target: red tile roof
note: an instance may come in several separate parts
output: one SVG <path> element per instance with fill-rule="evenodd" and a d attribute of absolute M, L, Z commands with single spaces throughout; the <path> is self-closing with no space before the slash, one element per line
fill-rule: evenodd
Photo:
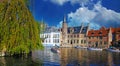
<path fill-rule="evenodd" d="M 104 27 L 102 27 L 98 30 L 92 30 L 88 31 L 88 36 L 104 36 L 108 35 L 110 28 L 108 29 Z M 119 33 L 120 35 L 120 28 L 111 28 L 112 33 Z"/>
<path fill-rule="evenodd" d="M 109 32 L 109 29 L 107 29 L 104 27 L 100 28 L 102 29 L 96 30 L 92 30 L 88 31 L 88 36 L 107 36 Z"/>
<path fill-rule="evenodd" d="M 120 33 L 120 28 L 112 28 L 112 33 Z"/>

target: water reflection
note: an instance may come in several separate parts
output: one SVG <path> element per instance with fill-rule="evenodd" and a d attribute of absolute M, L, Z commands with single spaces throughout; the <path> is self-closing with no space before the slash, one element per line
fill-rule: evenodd
<path fill-rule="evenodd" d="M 0 57 L 0 66 L 120 66 L 120 53 L 114 53 L 106 51 L 91 51 L 84 49 L 67 48 L 60 48 L 60 52 L 59 54 L 51 52 L 50 48 L 45 48 L 44 52 L 43 50 L 41 50 L 33 51 L 32 56 L 33 57 L 26 58 L 22 57 L 22 58 L 4 57 Z"/>
<path fill-rule="evenodd" d="M 61 48 L 61 65 L 64 66 L 70 65 L 75 66 L 120 66 L 120 53 L 112 53 L 105 51 L 91 51 L 87 50 L 83 49 L 85 50 L 79 49 L 69 48 L 65 49 L 67 48 Z"/>
<path fill-rule="evenodd" d="M 56 62 L 59 63 L 60 61 L 60 59 L 59 54 L 51 52 L 50 48 L 51 49 L 52 48 L 48 47 L 43 50 L 45 51 L 41 50 L 38 50 L 33 52 L 32 55 L 32 59 L 35 60 L 37 59 L 38 61 L 38 59 L 44 61 Z"/>
<path fill-rule="evenodd" d="M 31 61 L 33 60 L 29 57 L 30 58 L 20 57 L 22 58 L 18 57 L 0 57 L 0 66 L 42 66 L 42 62 L 40 60 L 39 62 L 37 61 L 33 62 L 35 61 Z"/>

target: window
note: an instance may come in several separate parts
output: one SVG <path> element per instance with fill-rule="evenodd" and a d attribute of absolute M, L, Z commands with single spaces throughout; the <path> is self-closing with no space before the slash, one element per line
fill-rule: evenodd
<path fill-rule="evenodd" d="M 77 36 L 79 39 L 79 34 Z"/>
<path fill-rule="evenodd" d="M 69 39 L 68 42 L 69 44 Z"/>
<path fill-rule="evenodd" d="M 51 42 L 49 38 L 49 44 Z"/>
<path fill-rule="evenodd" d="M 98 37 L 101 39 L 102 39 L 102 36 Z"/>
<path fill-rule="evenodd" d="M 51 35 L 49 35 L 49 38 L 51 38 Z"/>
<path fill-rule="evenodd" d="M 58 38 L 58 44 L 60 42 Z"/>
<path fill-rule="evenodd" d="M 102 41 L 100 41 L 100 44 L 102 44 Z"/>
<path fill-rule="evenodd" d="M 75 44 L 75 39 L 74 42 Z"/>
<path fill-rule="evenodd" d="M 97 38 L 98 40 L 98 35 Z"/>
<path fill-rule="evenodd" d="M 73 43 L 71 39 L 71 45 Z"/>
<path fill-rule="evenodd" d="M 69 39 L 69 34 L 68 37 Z"/>
<path fill-rule="evenodd" d="M 92 33 L 91 33 L 93 37 L 94 35 L 93 31 Z"/>
<path fill-rule="evenodd" d="M 73 33 L 74 31 L 74 29 L 72 28 L 70 28 L 70 33 Z"/>
<path fill-rule="evenodd" d="M 86 40 L 84 40 L 84 45 L 86 42 Z"/>
<path fill-rule="evenodd" d="M 81 43 L 83 43 L 83 40 L 81 40 Z"/>
<path fill-rule="evenodd" d="M 76 38 L 76 35 L 74 35 L 74 38 Z"/>
<path fill-rule="evenodd" d="M 56 38 L 59 38 L 59 34 L 57 35 L 58 37 Z"/>
<path fill-rule="evenodd" d="M 108 44 L 106 43 L 108 42 L 104 41 L 104 45 Z"/>
<path fill-rule="evenodd" d="M 102 35 L 102 32 L 100 30 L 99 34 Z"/>
<path fill-rule="evenodd" d="M 57 42 L 55 38 L 55 44 Z"/>
<path fill-rule="evenodd" d="M 91 44 L 91 41 L 89 41 L 88 44 Z"/>
<path fill-rule="evenodd" d="M 55 43 L 55 40 L 53 38 L 53 43 Z"/>
<path fill-rule="evenodd" d="M 86 35 L 84 33 L 84 37 L 86 37 Z"/>
<path fill-rule="evenodd" d="M 59 43 L 59 39 L 56 39 L 56 43 Z"/>
<path fill-rule="evenodd" d="M 77 40 L 77 43 L 79 43 L 79 40 Z"/>
<path fill-rule="evenodd" d="M 91 39 L 91 37 L 88 38 Z"/>
<path fill-rule="evenodd" d="M 98 47 L 98 41 L 95 42 L 95 47 Z"/>

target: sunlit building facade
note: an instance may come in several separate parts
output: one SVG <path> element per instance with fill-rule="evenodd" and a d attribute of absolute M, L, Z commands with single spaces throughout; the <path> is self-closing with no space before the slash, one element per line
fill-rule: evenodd
<path fill-rule="evenodd" d="M 112 28 L 112 32 L 113 38 L 112 36 L 113 40 L 112 38 L 112 44 L 111 42 L 112 45 L 115 44 L 119 46 L 120 46 L 120 28 Z"/>
<path fill-rule="evenodd" d="M 89 30 L 87 37 L 88 45 L 88 47 L 103 48 L 108 48 L 112 41 L 112 29 L 110 28 L 101 27 L 99 30 Z"/>
<path fill-rule="evenodd" d="M 42 44 L 45 46 L 57 46 L 55 45 L 60 46 L 60 32 L 56 29 L 58 28 L 52 27 L 53 28 L 48 27 L 50 28 L 46 28 L 45 32 L 40 34 L 40 38 L 42 39 Z"/>
<path fill-rule="evenodd" d="M 87 37 L 86 36 L 88 32 L 89 28 L 89 24 L 86 26 L 85 27 L 82 23 L 81 26 L 73 27 L 68 27 L 67 24 L 66 19 L 65 17 L 62 24 L 61 33 L 62 38 L 61 41 L 61 47 L 74 47 L 78 46 L 83 47 L 87 47 L 87 40 L 86 42 Z"/>

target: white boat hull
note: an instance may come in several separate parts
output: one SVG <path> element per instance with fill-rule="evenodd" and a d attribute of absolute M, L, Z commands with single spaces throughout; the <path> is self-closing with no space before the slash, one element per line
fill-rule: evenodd
<path fill-rule="evenodd" d="M 86 47 L 81 47 L 78 46 L 74 48 L 86 49 L 88 48 Z"/>
<path fill-rule="evenodd" d="M 104 49 L 98 48 L 88 48 L 86 49 L 91 50 L 102 51 Z"/>
<path fill-rule="evenodd" d="M 108 51 L 113 52 L 120 52 L 120 50 L 110 49 L 108 49 Z"/>

